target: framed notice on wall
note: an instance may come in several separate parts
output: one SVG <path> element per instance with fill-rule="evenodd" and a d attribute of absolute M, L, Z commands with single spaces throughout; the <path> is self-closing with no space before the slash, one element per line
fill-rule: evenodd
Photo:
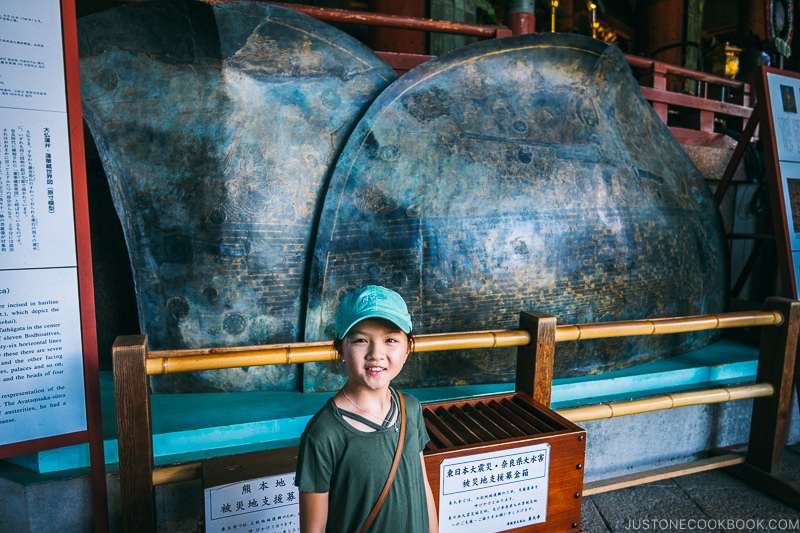
<path fill-rule="evenodd" d="M 95 531 L 106 531 L 108 527 L 101 411 L 100 405 L 92 273 L 74 0 L 0 0 L 0 459 L 76 444 L 88 443 L 91 463 Z"/>
<path fill-rule="evenodd" d="M 84 327 L 81 302 L 70 126 L 68 108 L 60 0 L 38 0 L 27 2 L 0 0 L 0 392 L 0 450 L 6 445 L 87 431 L 84 373 Z"/>
<path fill-rule="evenodd" d="M 797 299 L 799 294 L 798 285 L 800 278 L 800 102 L 800 74 L 761 66 L 755 82 L 758 109 L 761 119 L 764 154 L 770 194 L 784 296 Z"/>

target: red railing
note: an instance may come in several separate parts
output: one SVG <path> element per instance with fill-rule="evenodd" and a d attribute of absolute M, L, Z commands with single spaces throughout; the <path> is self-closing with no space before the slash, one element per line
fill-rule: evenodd
<path fill-rule="evenodd" d="M 746 83 L 637 56 L 626 54 L 626 58 L 641 87 L 642 93 L 679 142 L 683 144 L 710 146 L 725 145 L 724 134 L 717 132 L 721 129 L 738 132 L 742 131 L 751 112 L 751 87 Z M 257 0 L 294 10 L 326 22 L 351 24 L 438 33 L 456 34 L 481 38 L 502 38 L 517 34 L 532 32 L 531 15 L 520 13 L 510 15 L 509 26 L 475 24 L 380 13 L 321 7 Z M 396 52 L 376 51 L 377 55 L 389 64 L 398 75 L 402 75 L 416 66 L 429 60 L 435 56 Z M 684 91 L 687 79 L 694 86 L 693 95 Z M 208 3 L 224 3 L 238 0 L 201 0 Z M 120 3 L 134 3 L 142 0 L 116 0 Z"/>
<path fill-rule="evenodd" d="M 741 132 L 747 119 L 751 113 L 751 87 L 746 83 L 637 56 L 626 54 L 626 58 L 638 80 L 643 94 L 661 119 L 670 129 L 677 140 L 683 144 L 714 146 L 723 143 L 723 134 L 715 132 L 720 128 Z M 414 17 L 271 2 L 267 3 L 289 8 L 327 22 L 346 23 L 472 36 L 483 38 L 504 38 L 516 33 L 511 30 L 532 26 L 508 21 L 511 28 L 501 25 L 485 25 L 418 18 Z M 428 55 L 375 51 L 400 75 L 434 57 Z M 670 89 L 673 86 L 684 86 L 685 79 L 691 81 L 696 88 L 694 95 Z M 233 1 L 229 0 L 203 0 L 208 2 Z"/>

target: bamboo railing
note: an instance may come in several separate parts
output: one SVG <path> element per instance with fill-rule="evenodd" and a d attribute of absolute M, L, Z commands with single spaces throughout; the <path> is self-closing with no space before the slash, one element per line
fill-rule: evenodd
<path fill-rule="evenodd" d="M 454 350 L 517 347 L 516 391 L 527 394 L 545 407 L 549 407 L 555 346 L 557 342 L 640 335 L 660 335 L 706 330 L 751 327 L 761 327 L 757 383 L 698 391 L 678 392 L 660 396 L 559 410 L 558 414 L 573 422 L 594 420 L 688 406 L 724 402 L 749 398 L 754 399 L 754 410 L 747 456 L 705 460 L 682 469 L 656 473 L 656 479 L 704 469 L 739 465 L 741 474 L 753 483 L 769 487 L 773 494 L 800 508 L 800 493 L 775 481 L 775 472 L 779 469 L 787 435 L 795 352 L 800 331 L 800 302 L 771 297 L 763 311 L 743 312 L 684 317 L 581 324 L 557 325 L 555 317 L 537 312 L 521 312 L 519 329 L 416 335 L 414 352 L 434 352 Z M 331 342 L 324 342 L 187 350 L 148 351 L 146 335 L 118 337 L 113 349 L 114 382 L 116 398 L 123 522 L 128 531 L 155 530 L 154 486 L 199 478 L 202 473 L 198 462 L 158 468 L 154 468 L 149 381 L 150 375 L 250 366 L 330 361 L 338 358 Z M 592 493 L 634 483 L 633 478 L 592 485 Z M 638 481 L 650 479 L 644 474 Z"/>
<path fill-rule="evenodd" d="M 146 370 L 148 375 L 266 365 L 320 362 L 336 360 L 338 356 L 331 341 L 321 342 L 240 347 L 149 351 L 147 357 Z M 555 342 L 644 335 L 656 335 L 728 328 L 780 325 L 784 317 L 776 310 L 705 315 L 689 317 L 593 323 L 556 326 Z M 456 350 L 526 346 L 531 342 L 531 334 L 525 330 L 494 330 L 456 333 L 426 334 L 416 336 L 414 342 L 414 352 L 432 352 Z"/>

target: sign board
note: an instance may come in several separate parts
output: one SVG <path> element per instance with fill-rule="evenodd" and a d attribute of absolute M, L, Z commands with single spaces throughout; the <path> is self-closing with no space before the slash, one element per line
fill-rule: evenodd
<path fill-rule="evenodd" d="M 765 167 L 767 171 L 784 295 L 796 299 L 800 293 L 797 286 L 800 279 L 800 103 L 800 74 L 762 66 L 755 82 L 756 95 L 758 100 L 756 112 L 761 114 L 762 127 L 761 134 L 764 146 Z"/>
<path fill-rule="evenodd" d="M 202 462 L 205 508 L 205 532 L 210 533 L 220 533 L 230 531 L 259 531 L 267 533 L 295 533 L 300 531 L 299 489 L 294 485 L 298 446 L 211 458 Z"/>
<path fill-rule="evenodd" d="M 0 203 L 0 391 L 0 446 L 87 430 L 87 419 L 84 384 L 83 345 L 70 138 L 60 0 L 41 0 L 26 2 L 0 0 Z"/>
<path fill-rule="evenodd" d="M 95 531 L 108 531 L 108 518 L 95 323 L 93 285 L 77 45 L 77 29 L 74 0 L 0 0 L 0 459 L 74 444 L 89 443 Z"/>
<path fill-rule="evenodd" d="M 208 488 L 204 490 L 205 504 L 205 532 L 210 533 L 220 533 L 228 531 L 262 531 L 268 533 L 295 533 L 300 531 L 299 522 L 299 490 L 294 484 L 295 472 L 283 474 L 251 479 L 222 486 Z"/>
<path fill-rule="evenodd" d="M 443 533 L 484 533 L 488 531 L 505 531 L 545 522 L 547 513 L 550 454 L 550 444 L 544 443 L 498 451 L 444 459 L 440 464 L 439 513 L 439 530 Z"/>

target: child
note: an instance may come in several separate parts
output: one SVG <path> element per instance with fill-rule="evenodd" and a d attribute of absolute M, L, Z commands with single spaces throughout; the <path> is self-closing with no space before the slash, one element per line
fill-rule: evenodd
<path fill-rule="evenodd" d="M 418 400 L 390 387 L 390 382 L 400 373 L 412 347 L 411 318 L 400 294 L 380 286 L 365 286 L 347 295 L 342 300 L 336 314 L 336 339 L 333 343 L 349 372 L 346 383 L 309 422 L 302 436 L 295 481 L 300 491 L 300 523 L 302 532 L 319 532 L 354 533 L 361 530 L 386 485 L 402 432 L 402 404 L 405 403 L 405 435 L 400 462 L 386 497 L 369 530 L 375 532 L 421 533 L 438 531 L 435 504 L 424 466 L 422 451 L 429 439 Z"/>

